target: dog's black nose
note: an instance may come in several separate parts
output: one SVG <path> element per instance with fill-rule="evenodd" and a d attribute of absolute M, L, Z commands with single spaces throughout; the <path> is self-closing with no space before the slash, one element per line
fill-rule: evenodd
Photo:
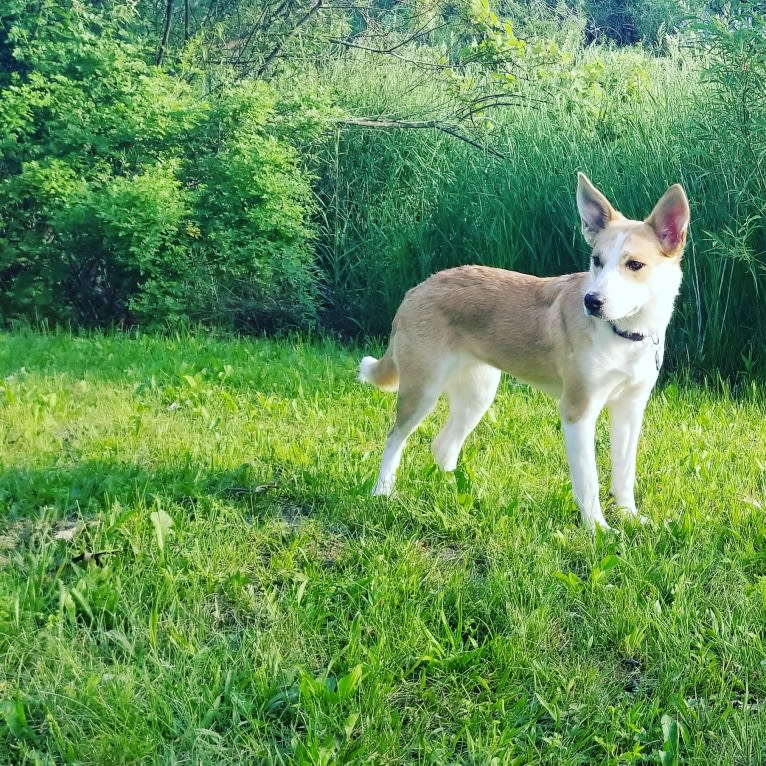
<path fill-rule="evenodd" d="M 605 300 L 599 293 L 587 293 L 584 297 L 584 304 L 587 311 L 592 314 L 598 315 L 603 307 Z"/>

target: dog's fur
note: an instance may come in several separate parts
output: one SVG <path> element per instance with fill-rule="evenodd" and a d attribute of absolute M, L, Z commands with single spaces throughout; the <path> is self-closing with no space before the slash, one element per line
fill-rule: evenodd
<path fill-rule="evenodd" d="M 396 314 L 389 346 L 381 360 L 365 356 L 360 365 L 360 379 L 387 391 L 398 391 L 396 422 L 388 437 L 374 495 L 389 495 L 394 489 L 396 473 L 406 440 L 433 407 L 441 393 L 447 393 L 450 417 L 431 445 L 436 462 L 444 471 L 454 471 L 462 444 L 494 400 L 502 370 L 560 399 L 560 411 L 574 494 L 586 526 L 609 528 L 600 507 L 594 438 L 597 416 L 606 405 L 611 415 L 612 494 L 619 508 L 637 516 L 634 492 L 636 451 L 645 405 L 658 376 L 666 332 L 682 277 L 680 266 L 690 214 L 682 186 L 672 185 L 644 221 L 629 220 L 617 211 L 583 173 L 578 175 L 577 200 L 584 237 L 592 247 L 590 271 L 551 278 L 541 278 L 484 266 L 465 266 L 439 272 L 408 292 Z"/>

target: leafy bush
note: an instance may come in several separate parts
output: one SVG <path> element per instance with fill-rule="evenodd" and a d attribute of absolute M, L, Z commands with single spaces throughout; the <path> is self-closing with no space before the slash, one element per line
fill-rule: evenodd
<path fill-rule="evenodd" d="M 189 278 L 188 232 L 190 217 L 189 195 L 176 177 L 177 162 L 159 162 L 145 166 L 130 176 L 111 176 L 96 184 L 52 218 L 52 225 L 58 236 L 63 256 L 68 267 L 65 293 L 71 304 L 75 320 L 103 324 L 117 319 L 146 323 L 178 320 L 191 308 L 179 287 Z"/>
<path fill-rule="evenodd" d="M 410 131 L 403 133 L 344 133 L 328 166 L 335 171 L 323 176 L 322 193 L 329 224 L 319 248 L 329 282 L 330 310 L 333 321 L 375 333 L 387 333 L 393 312 L 407 289 L 437 269 L 472 261 L 545 275 L 577 270 L 586 262 L 573 196 L 577 170 L 584 170 L 603 186 L 618 174 L 614 189 L 605 189 L 627 214 L 644 216 L 666 188 L 666 179 L 681 180 L 664 147 L 678 135 L 674 106 L 654 94 L 673 93 L 681 76 L 675 69 L 657 65 L 634 50 L 561 56 L 536 83 L 526 84 L 527 94 L 516 106 L 494 113 L 493 145 L 503 153 L 503 159 L 485 155 L 442 134 Z M 361 87 L 364 72 L 350 73 L 344 86 L 353 109 L 375 113 L 377 95 Z M 402 70 L 400 88 L 406 99 L 409 73 Z"/>
<path fill-rule="evenodd" d="M 219 87 L 215 95 L 204 99 L 189 86 L 145 62 L 143 50 L 124 36 L 127 12 L 97 13 L 76 2 L 33 4 L 18 0 L 0 17 L 0 59 L 18 62 L 0 93 L 0 120 L 6 128 L 0 142 L 0 311 L 6 320 L 24 316 L 86 324 L 121 322 L 155 324 L 197 319 L 242 327 L 309 326 L 317 316 L 318 278 L 313 264 L 310 178 L 300 165 L 292 141 L 313 138 L 321 126 L 321 118 L 305 118 L 294 132 L 285 130 L 284 117 L 294 112 L 294 102 L 281 103 L 271 86 L 261 82 Z"/>
<path fill-rule="evenodd" d="M 193 133 L 192 140 L 199 148 L 187 164 L 188 177 L 196 181 L 192 197 L 200 237 L 191 252 L 198 270 L 194 285 L 207 291 L 204 303 L 210 306 L 210 319 L 220 321 L 229 315 L 237 327 L 248 328 L 288 324 L 300 317 L 302 325 L 316 316 L 318 274 L 313 265 L 313 251 L 309 247 L 313 234 L 307 215 L 313 205 L 310 186 L 293 147 L 276 135 L 277 102 L 273 89 L 260 82 L 250 82 L 221 97 L 212 106 L 207 118 Z"/>

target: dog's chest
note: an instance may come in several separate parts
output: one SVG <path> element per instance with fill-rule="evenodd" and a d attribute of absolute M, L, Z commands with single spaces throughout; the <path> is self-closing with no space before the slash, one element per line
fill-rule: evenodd
<path fill-rule="evenodd" d="M 662 339 L 655 343 L 650 337 L 640 342 L 617 338 L 613 342 L 611 337 L 593 357 L 589 378 L 589 389 L 599 398 L 611 399 L 619 395 L 621 391 L 635 387 L 652 386 L 656 380 L 664 352 Z"/>

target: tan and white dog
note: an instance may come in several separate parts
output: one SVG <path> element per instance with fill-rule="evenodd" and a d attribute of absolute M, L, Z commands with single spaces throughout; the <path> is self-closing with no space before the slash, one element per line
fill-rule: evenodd
<path fill-rule="evenodd" d="M 484 266 L 464 266 L 439 272 L 408 292 L 395 316 L 389 345 L 382 359 L 362 358 L 359 379 L 386 391 L 398 391 L 396 421 L 388 437 L 373 495 L 389 495 L 394 489 L 396 473 L 406 441 L 444 392 L 449 400 L 449 417 L 431 446 L 437 464 L 445 471 L 454 471 L 463 442 L 493 402 L 502 370 L 560 400 L 560 412 L 574 495 L 586 526 L 609 528 L 600 506 L 595 449 L 595 426 L 600 411 L 607 406 L 611 421 L 612 494 L 618 507 L 637 516 L 634 488 L 637 445 L 646 403 L 657 378 L 663 356 L 665 335 L 682 278 L 680 265 L 691 213 L 681 185 L 671 186 L 644 221 L 626 219 L 583 174 L 578 174 L 577 201 L 584 237 L 592 247 L 590 271 L 557 277 L 541 278 Z"/>

